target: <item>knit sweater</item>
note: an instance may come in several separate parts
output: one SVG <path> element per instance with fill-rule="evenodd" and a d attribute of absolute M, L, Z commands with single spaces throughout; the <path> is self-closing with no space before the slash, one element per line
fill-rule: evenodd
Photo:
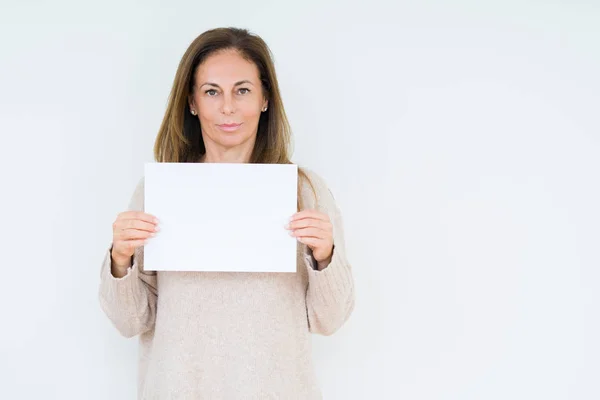
<path fill-rule="evenodd" d="M 314 172 L 304 169 L 313 184 L 314 190 L 305 181 L 300 192 L 306 209 L 315 209 L 328 214 L 333 226 L 334 248 L 330 264 L 320 271 L 309 247 L 297 242 L 297 271 L 293 273 L 144 271 L 143 247 L 136 249 L 131 266 L 123 278 L 115 278 L 111 272 L 111 243 L 106 251 L 102 265 L 99 292 L 100 306 L 117 330 L 125 337 L 139 336 L 138 383 L 138 399 L 149 400 L 158 399 L 265 400 L 269 399 L 302 400 L 323 399 L 314 369 L 311 347 L 311 334 L 332 335 L 346 322 L 354 307 L 354 283 L 350 265 L 346 257 L 342 221 L 339 208 L 324 180 Z M 144 211 L 144 177 L 133 191 L 128 210 Z"/>

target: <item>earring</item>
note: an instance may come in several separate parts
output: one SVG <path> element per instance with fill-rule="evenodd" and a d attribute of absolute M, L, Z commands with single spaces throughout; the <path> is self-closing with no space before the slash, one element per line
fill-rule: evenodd
<path fill-rule="evenodd" d="M 196 112 L 193 108 L 191 111 L 191 114 L 195 116 L 196 114 Z"/>
<path fill-rule="evenodd" d="M 265 106 L 262 110 L 264 113 L 266 111 L 268 107 Z"/>

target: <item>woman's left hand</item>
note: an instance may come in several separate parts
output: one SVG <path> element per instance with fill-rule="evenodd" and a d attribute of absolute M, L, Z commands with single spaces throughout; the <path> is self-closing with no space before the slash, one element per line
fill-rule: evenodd
<path fill-rule="evenodd" d="M 326 267 L 329 263 L 331 259 L 333 251 L 333 227 L 329 217 L 327 214 L 314 210 L 303 210 L 293 215 L 285 228 L 289 230 L 290 235 L 297 238 L 298 241 L 307 245 L 312 251 L 313 256 L 319 265 L 319 269 Z"/>

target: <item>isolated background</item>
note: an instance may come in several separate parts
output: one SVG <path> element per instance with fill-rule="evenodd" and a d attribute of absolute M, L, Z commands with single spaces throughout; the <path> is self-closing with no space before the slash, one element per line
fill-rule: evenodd
<path fill-rule="evenodd" d="M 2 247 L 0 305 L 0 399 L 133 399 L 135 395 L 137 340 L 121 338 L 98 307 L 97 292 L 101 259 L 111 239 L 111 222 L 125 207 L 146 161 L 152 161 L 152 148 L 178 62 L 189 43 L 204 30 L 219 26 L 245 27 L 262 36 L 273 51 L 284 101 L 295 133 L 295 161 L 318 172 L 327 180 L 344 214 L 349 255 L 355 268 L 357 306 L 351 319 L 334 337 L 314 337 L 314 356 L 325 399 L 487 399 L 600 399 L 600 270 L 600 73 L 600 1 L 515 1 L 251 1 L 220 2 L 111 0 L 94 2 L 54 1 L 0 2 L 0 98 Z"/>

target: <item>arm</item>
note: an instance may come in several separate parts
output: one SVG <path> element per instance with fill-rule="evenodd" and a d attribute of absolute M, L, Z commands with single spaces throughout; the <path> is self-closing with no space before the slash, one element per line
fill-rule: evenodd
<path fill-rule="evenodd" d="M 122 277 L 122 267 L 114 265 L 114 261 L 111 256 L 112 244 L 105 253 L 104 259 L 101 268 L 99 295 L 100 306 L 116 328 L 124 337 L 131 337 L 145 332 L 153 328 L 156 314 L 157 294 L 156 272 L 144 272 L 143 267 L 143 247 L 136 248 L 131 265 Z M 130 201 L 128 210 L 143 211 L 144 207 L 144 181 L 142 178 L 136 188 Z"/>
<path fill-rule="evenodd" d="M 312 173 L 310 177 L 315 189 L 316 199 L 315 208 L 328 215 L 333 226 L 333 250 L 331 258 L 327 265 L 318 265 L 313 257 L 309 248 L 305 245 L 305 263 L 308 274 L 308 285 L 306 299 L 309 328 L 310 332 L 323 335 L 330 335 L 336 332 L 346 321 L 353 311 L 355 302 L 354 291 L 354 283 L 351 266 L 346 257 L 342 218 L 338 207 L 331 192 L 321 178 Z"/>

